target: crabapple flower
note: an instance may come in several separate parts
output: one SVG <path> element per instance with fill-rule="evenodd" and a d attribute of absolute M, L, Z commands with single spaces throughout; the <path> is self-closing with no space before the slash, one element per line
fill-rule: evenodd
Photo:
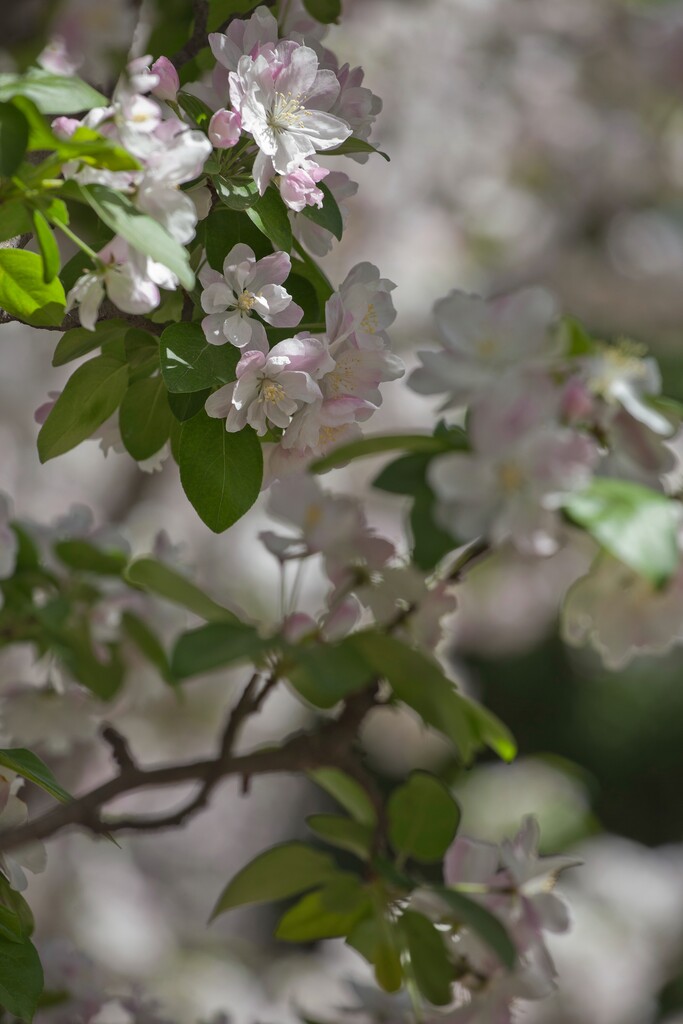
<path fill-rule="evenodd" d="M 649 404 L 647 400 L 661 393 L 661 374 L 654 358 L 644 358 L 644 348 L 636 343 L 623 341 L 614 345 L 602 345 L 597 353 L 587 358 L 585 364 L 588 387 L 591 393 L 603 400 L 612 414 L 622 409 L 656 434 L 669 437 L 673 432 L 671 421 Z"/>
<path fill-rule="evenodd" d="M 160 56 L 151 66 L 151 72 L 157 79 L 157 83 L 152 87 L 151 91 L 156 98 L 161 100 L 175 102 L 180 85 L 178 74 L 174 66 L 168 58 L 164 56 Z"/>
<path fill-rule="evenodd" d="M 556 313 L 554 300 L 545 290 L 530 288 L 500 298 L 487 300 L 455 290 L 435 304 L 434 313 L 443 348 L 440 352 L 418 351 L 423 365 L 412 373 L 408 385 L 416 392 L 427 395 L 448 394 L 444 408 L 461 405 L 476 397 L 499 380 L 502 373 L 544 365 L 558 356 L 561 343 L 551 330 Z"/>
<path fill-rule="evenodd" d="M 209 123 L 208 136 L 213 146 L 218 149 L 227 149 L 235 146 L 239 140 L 241 133 L 241 119 L 239 114 L 233 111 L 221 108 L 214 113 Z"/>
<path fill-rule="evenodd" d="M 427 475 L 437 497 L 437 520 L 461 542 L 486 534 L 495 545 L 510 539 L 520 551 L 538 555 L 552 554 L 558 547 L 559 520 L 555 512 L 564 493 L 584 488 L 589 482 L 599 453 L 596 444 L 589 438 L 555 422 L 560 396 L 549 379 L 542 376 L 503 381 L 471 408 L 469 429 L 471 452 L 456 452 L 434 459 Z"/>
<path fill-rule="evenodd" d="M 94 332 L 100 307 L 106 293 L 112 302 L 122 311 L 130 313 L 148 313 L 159 305 L 160 298 L 159 285 L 175 287 L 169 279 L 169 272 L 159 264 L 133 253 L 122 239 L 116 237 L 98 253 L 102 263 L 100 267 L 87 271 L 78 278 L 67 297 L 67 311 L 78 305 L 80 321 L 84 328 Z"/>
<path fill-rule="evenodd" d="M 392 623 L 403 613 L 411 611 L 399 628 L 400 632 L 423 649 L 435 651 L 441 640 L 443 620 L 454 613 L 457 604 L 452 585 L 442 580 L 428 587 L 423 574 L 412 564 L 386 567 L 356 592 L 359 598 L 372 612 L 376 623 L 382 627 Z"/>
<path fill-rule="evenodd" d="M 362 85 L 364 78 L 364 70 L 360 67 L 351 68 L 348 63 L 339 67 L 334 57 L 334 71 L 340 86 L 340 90 L 337 100 L 330 109 L 331 113 L 335 114 L 349 124 L 353 137 L 368 141 L 375 121 L 383 106 L 381 98 L 372 93 L 370 89 Z M 350 154 L 351 158 L 361 163 L 368 162 L 368 153 Z"/>
<path fill-rule="evenodd" d="M 388 344 L 387 329 L 396 319 L 396 311 L 390 294 L 397 286 L 389 280 L 381 278 L 378 268 L 369 262 L 361 262 L 351 270 L 337 292 L 326 303 L 326 330 L 332 346 L 340 343 L 352 334 L 356 336 L 359 346 L 364 348 L 375 347 L 377 342 Z"/>
<path fill-rule="evenodd" d="M 318 183 L 330 174 L 329 169 L 322 167 L 312 160 L 304 160 L 297 166 L 293 165 L 287 173 L 280 178 L 279 184 L 281 197 L 287 206 L 292 210 L 300 212 L 307 206 L 316 206 L 321 209 L 324 201 L 324 193 L 317 187 Z"/>
<path fill-rule="evenodd" d="M 314 378 L 325 372 L 331 361 L 320 341 L 304 334 L 278 343 L 267 354 L 257 349 L 250 349 L 243 354 L 236 368 L 237 379 L 235 383 L 226 384 L 207 399 L 205 406 L 208 415 L 215 418 L 226 418 L 226 431 L 237 432 L 249 423 L 260 436 L 267 432 L 269 425 L 285 429 L 302 403 L 310 403 L 320 397 L 320 389 Z"/>
<path fill-rule="evenodd" d="M 683 641 L 683 570 L 679 570 L 664 587 L 656 588 L 650 581 L 610 555 L 602 552 L 587 574 L 576 581 L 567 593 L 562 611 L 561 626 L 563 639 L 574 647 L 589 643 L 598 652 L 605 665 L 612 670 L 622 669 L 637 655 L 654 654 L 661 655 Z"/>
<path fill-rule="evenodd" d="M 285 252 L 277 252 L 257 261 L 252 249 L 242 243 L 237 243 L 225 257 L 222 274 L 206 266 L 198 275 L 204 288 L 201 298 L 202 307 L 207 315 L 201 323 L 208 343 L 219 345 L 230 342 L 240 349 L 250 345 L 266 353 L 268 347 L 265 329 L 259 321 L 253 319 L 254 312 L 274 327 L 292 327 L 299 323 L 303 315 L 303 310 L 282 286 L 291 271 L 291 259 Z"/>
<path fill-rule="evenodd" d="M 339 84 L 333 72 L 320 69 L 317 55 L 313 49 L 288 41 L 281 41 L 266 53 L 262 53 L 254 59 L 246 55 L 240 59 L 237 70 L 230 73 L 230 90 L 231 106 L 241 115 L 243 130 L 251 134 L 259 149 L 254 165 L 254 178 L 259 185 L 265 176 L 273 173 L 286 174 L 292 164 L 296 165 L 314 155 L 316 151 L 336 148 L 350 136 L 351 130 L 343 120 L 327 112 L 338 96 Z"/>
<path fill-rule="evenodd" d="M 68 49 L 65 39 L 60 36 L 54 36 L 49 41 L 36 59 L 37 63 L 45 70 L 57 75 L 68 76 L 75 75 L 81 62 Z"/>
<path fill-rule="evenodd" d="M 0 854 L 0 869 L 6 876 L 11 887 L 20 892 L 25 890 L 28 884 L 24 869 L 34 874 L 44 872 L 46 865 L 46 850 L 42 843 L 34 842 L 14 849 L 9 853 Z M 13 830 L 25 824 L 28 819 L 28 810 L 26 804 L 16 795 L 25 781 L 4 767 L 0 776 L 0 833 Z"/>
<path fill-rule="evenodd" d="M 292 211 L 290 218 L 294 235 L 313 254 L 320 257 L 326 255 L 333 247 L 336 237 L 328 230 L 313 222 L 310 218 L 297 216 Z M 348 205 L 343 201 L 355 195 L 358 190 L 358 184 L 350 179 L 344 172 L 332 171 L 325 179 L 326 186 L 332 194 L 340 210 L 343 224 L 347 222 L 349 211 Z"/>
<path fill-rule="evenodd" d="M 232 72 L 236 72 L 242 56 L 254 56 L 263 48 L 274 47 L 278 40 L 278 22 L 266 6 L 259 6 L 248 19 L 237 18 L 231 21 L 224 33 L 210 33 L 208 37 L 210 47 L 215 58 L 222 67 Z"/>

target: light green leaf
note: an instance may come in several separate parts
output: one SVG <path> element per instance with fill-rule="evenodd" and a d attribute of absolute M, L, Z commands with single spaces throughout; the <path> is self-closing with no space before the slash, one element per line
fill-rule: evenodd
<path fill-rule="evenodd" d="M 373 831 L 371 827 L 342 816 L 330 814 L 317 814 L 307 817 L 306 822 L 309 828 L 322 839 L 329 844 L 348 851 L 363 860 L 369 860 L 373 841 Z"/>
<path fill-rule="evenodd" d="M 59 273 L 61 261 L 59 249 L 49 224 L 42 212 L 36 209 L 33 213 L 32 223 L 34 232 L 40 251 L 43 262 L 43 281 L 48 285 Z"/>
<path fill-rule="evenodd" d="M 291 226 L 289 220 L 287 208 L 276 188 L 270 186 L 259 200 L 245 211 L 248 216 L 256 226 L 272 243 L 275 249 L 290 253 L 293 244 Z"/>
<path fill-rule="evenodd" d="M 329 938 L 347 936 L 361 920 L 371 914 L 372 904 L 369 895 L 359 880 L 354 875 L 341 875 L 322 888 L 305 896 L 281 918 L 275 933 L 277 939 L 293 942 L 308 942 Z"/>
<path fill-rule="evenodd" d="M 170 567 L 152 558 L 141 558 L 131 563 L 124 573 L 125 579 L 133 586 L 155 596 L 160 597 L 182 607 L 203 619 L 214 622 L 238 622 L 234 614 L 220 605 L 184 576 Z"/>
<path fill-rule="evenodd" d="M 436 894 L 448 904 L 457 922 L 473 930 L 493 950 L 506 968 L 513 969 L 517 960 L 517 951 L 507 931 L 498 918 L 480 904 L 466 895 L 451 888 L 443 887 L 434 887 Z"/>
<path fill-rule="evenodd" d="M 17 319 L 37 327 L 58 326 L 64 317 L 66 299 L 63 286 L 57 278 L 46 284 L 43 279 L 43 261 L 39 255 L 21 250 L 9 249 L 0 249 L 0 307 Z"/>
<path fill-rule="evenodd" d="M 323 767 L 309 771 L 309 777 L 337 801 L 357 822 L 372 827 L 376 826 L 377 816 L 374 806 L 362 786 L 354 779 L 339 769 L 328 767 Z"/>
<path fill-rule="evenodd" d="M 8 178 L 15 174 L 21 164 L 28 145 L 29 133 L 29 125 L 23 114 L 14 105 L 4 102 L 0 102 L 0 177 Z"/>
<path fill-rule="evenodd" d="M 177 642 L 171 658 L 172 672 L 176 678 L 182 679 L 201 674 L 245 660 L 257 662 L 271 645 L 262 639 L 254 627 L 238 622 L 215 622 L 181 635 Z"/>
<path fill-rule="evenodd" d="M 38 435 L 38 451 L 42 463 L 70 450 L 86 439 L 113 414 L 125 395 L 128 381 L 128 366 L 118 360 L 102 355 L 89 360 L 73 373 L 49 414 Z"/>
<path fill-rule="evenodd" d="M 44 985 L 43 972 L 39 957 L 32 943 L 27 938 L 20 943 L 0 937 L 0 1004 L 8 1012 L 27 1024 L 33 1020 Z"/>
<path fill-rule="evenodd" d="M 333 195 L 324 182 L 319 182 L 318 187 L 324 194 L 323 207 L 306 205 L 300 213 L 316 224 L 329 232 L 340 241 L 343 233 L 343 221 L 340 209 Z"/>
<path fill-rule="evenodd" d="M 107 98 L 76 76 L 57 75 L 38 68 L 32 68 L 27 74 L 19 76 L 10 74 L 0 75 L 0 101 L 6 101 L 15 96 L 24 96 L 31 100 L 43 114 L 74 114 L 108 104 Z"/>
<path fill-rule="evenodd" d="M 260 492 L 263 473 L 263 459 L 262 448 L 254 431 L 248 426 L 238 433 L 228 433 L 222 420 L 209 418 L 204 411 L 182 424 L 178 456 L 181 484 L 189 500 L 205 524 L 214 532 L 221 533 L 242 517 L 254 503 Z"/>
<path fill-rule="evenodd" d="M 425 772 L 417 771 L 412 773 L 408 780 L 392 792 L 388 805 L 389 838 L 395 850 L 404 856 L 426 863 L 440 862 L 455 836 L 460 818 L 460 812 L 458 806 L 445 785 L 436 777 Z"/>
<path fill-rule="evenodd" d="M 13 771 L 28 781 L 38 786 L 60 802 L 69 802 L 73 797 L 58 783 L 51 771 L 37 755 L 25 748 L 10 748 L 0 750 L 0 765 Z"/>
<path fill-rule="evenodd" d="M 328 455 L 314 462 L 311 467 L 314 472 L 319 473 L 341 466 L 357 459 L 393 451 L 436 454 L 452 450 L 452 447 L 440 438 L 425 434 L 371 435 L 338 447 Z"/>
<path fill-rule="evenodd" d="M 568 518 L 583 528 L 606 550 L 658 587 L 664 585 L 677 570 L 680 558 L 677 541 L 678 505 L 666 496 L 635 483 L 609 478 L 595 478 L 585 490 L 565 496 L 563 508 Z"/>
<path fill-rule="evenodd" d="M 166 388 L 163 378 L 156 377 L 137 380 L 131 383 L 123 398 L 119 412 L 119 425 L 123 444 L 131 456 L 138 461 L 143 461 L 158 453 L 169 438 L 173 416 L 168 402 Z"/>
<path fill-rule="evenodd" d="M 400 927 L 405 937 L 410 959 L 410 970 L 423 996 L 433 1005 L 442 1006 L 449 1004 L 452 1000 L 452 984 L 455 978 L 454 966 L 447 953 L 442 934 L 435 928 L 434 924 L 423 915 L 408 909 L 401 918 Z"/>
<path fill-rule="evenodd" d="M 137 210 L 125 196 L 103 185 L 94 184 L 80 187 L 80 193 L 102 221 L 116 234 L 121 236 L 134 248 L 170 269 L 177 277 L 184 288 L 191 290 L 194 286 L 194 275 L 190 267 L 188 252 L 156 221 Z"/>
<path fill-rule="evenodd" d="M 259 855 L 234 876 L 223 891 L 211 915 L 211 920 L 229 910 L 242 905 L 281 900 L 307 891 L 331 879 L 340 873 L 331 856 L 300 842 L 289 842 L 270 848 Z"/>
<path fill-rule="evenodd" d="M 236 366 L 240 356 L 239 350 L 229 343 L 221 346 L 212 345 L 207 341 L 200 324 L 183 322 L 171 325 L 164 330 L 160 340 L 160 352 L 161 370 L 169 392 L 180 394 L 192 393 L 235 380 Z"/>
<path fill-rule="evenodd" d="M 32 231 L 32 224 L 31 213 L 23 198 L 0 202 L 0 242 Z"/>
<path fill-rule="evenodd" d="M 123 319 L 112 319 L 97 323 L 94 332 L 81 327 L 71 329 L 63 334 L 56 347 L 52 361 L 54 367 L 65 365 L 72 361 L 81 357 L 109 342 L 119 339 L 123 340 L 125 333 L 128 329 L 128 325 Z"/>

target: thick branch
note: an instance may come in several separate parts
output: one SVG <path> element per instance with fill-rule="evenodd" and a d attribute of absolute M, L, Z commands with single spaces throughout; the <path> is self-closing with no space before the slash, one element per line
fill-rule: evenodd
<path fill-rule="evenodd" d="M 219 754 L 214 758 L 153 768 L 143 768 L 134 763 L 127 751 L 122 757 L 120 747 L 118 753 L 120 769 L 118 775 L 86 794 L 60 806 L 23 826 L 0 836 L 0 852 L 5 852 L 34 841 L 47 839 L 69 826 L 81 826 L 96 835 L 129 830 L 153 830 L 183 823 L 187 817 L 204 806 L 211 791 L 224 777 L 239 776 L 246 783 L 252 776 L 276 772 L 304 772 L 320 766 L 347 766 L 351 747 L 363 718 L 376 702 L 376 686 L 347 699 L 341 715 L 311 731 L 296 734 L 279 747 L 265 748 L 236 757 L 230 749 L 240 726 L 252 707 L 259 708 L 264 693 L 256 694 L 258 676 L 254 676 L 228 721 Z M 200 793 L 181 809 L 157 818 L 136 818 L 102 819 L 101 811 L 112 799 L 143 789 L 193 782 L 201 783 Z M 266 689 L 273 685 L 269 679 Z"/>
<path fill-rule="evenodd" d="M 140 328 L 159 336 L 166 325 L 153 322 L 143 315 L 124 313 L 106 299 L 100 307 L 98 322 L 114 319 L 122 319 L 131 327 Z M 81 326 L 78 311 L 73 310 L 66 314 L 63 320 L 59 325 L 41 326 L 40 330 L 46 330 L 63 332 Z M 12 323 L 22 323 L 26 326 L 31 326 L 10 314 L 4 310 L 0 309 L 0 325 Z"/>

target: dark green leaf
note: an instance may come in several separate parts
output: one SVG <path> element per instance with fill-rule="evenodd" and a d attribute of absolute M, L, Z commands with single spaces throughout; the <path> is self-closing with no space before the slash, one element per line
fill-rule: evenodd
<path fill-rule="evenodd" d="M 227 208 L 213 209 L 206 221 L 206 252 L 209 265 L 217 271 L 222 271 L 225 258 L 234 245 L 241 242 L 251 247 L 257 259 L 272 253 L 273 248 L 267 239 L 245 213 L 241 213 Z"/>
<path fill-rule="evenodd" d="M 164 649 L 156 635 L 143 620 L 130 612 L 124 611 L 122 618 L 122 628 L 126 635 L 135 645 L 142 654 L 158 671 L 161 677 L 167 682 L 172 685 L 176 682 Z"/>
<path fill-rule="evenodd" d="M 287 678 L 302 697 L 316 707 L 329 709 L 346 697 L 364 688 L 371 680 L 372 674 L 364 657 L 357 652 L 350 642 L 346 640 L 334 645 L 304 646 L 294 648 L 289 652 L 293 665 L 286 668 Z"/>
<path fill-rule="evenodd" d="M 398 434 L 396 435 L 372 435 L 338 447 L 328 455 L 312 464 L 311 468 L 314 472 L 319 473 L 341 466 L 357 459 L 393 451 L 406 451 L 416 453 L 430 453 L 435 454 L 451 450 L 451 447 L 440 439 L 426 434 Z"/>
<path fill-rule="evenodd" d="M 144 461 L 158 452 L 169 438 L 172 419 L 172 413 L 168 403 L 166 387 L 163 379 L 158 376 L 152 378 L 137 380 L 130 385 L 123 398 L 119 413 L 119 426 L 123 443 L 130 455 L 138 461 Z"/>
<path fill-rule="evenodd" d="M 182 90 L 178 92 L 177 101 L 183 111 L 188 114 L 198 127 L 206 133 L 213 113 L 211 109 L 201 100 L 197 97 Z"/>
<path fill-rule="evenodd" d="M 120 235 L 134 248 L 170 269 L 177 277 L 184 288 L 191 290 L 194 286 L 194 276 L 189 264 L 189 255 L 186 249 L 181 245 L 156 221 L 137 210 L 125 196 L 103 185 L 94 184 L 81 187 L 79 191 L 101 220 L 116 234 Z"/>
<path fill-rule="evenodd" d="M 230 209 L 238 211 L 245 211 L 256 203 L 259 199 L 259 192 L 256 183 L 252 180 L 245 182 L 235 182 L 217 175 L 212 181 L 223 204 Z"/>
<path fill-rule="evenodd" d="M 169 393 L 168 397 L 169 405 L 173 414 L 177 421 L 182 422 L 193 418 L 204 406 L 207 399 L 211 393 L 211 388 L 187 394 L 177 394 Z"/>
<path fill-rule="evenodd" d="M 401 918 L 401 929 L 405 937 L 409 955 L 411 972 L 423 996 L 432 1004 L 443 1007 L 452 1001 L 452 983 L 455 977 L 454 968 L 446 950 L 443 937 L 431 921 L 421 914 L 408 909 Z"/>
<path fill-rule="evenodd" d="M 370 963 L 374 966 L 377 983 L 386 992 L 397 992 L 403 983 L 403 972 L 401 962 L 401 946 L 398 935 L 398 929 L 394 922 L 380 915 L 370 918 L 365 918 L 355 926 L 346 939 L 347 944 L 358 951 Z"/>
<path fill-rule="evenodd" d="M 338 22 L 341 14 L 341 0 L 303 0 L 304 6 L 310 15 L 316 20 L 324 24 Z"/>
<path fill-rule="evenodd" d="M 118 319 L 113 319 L 97 323 L 94 331 L 90 331 L 84 328 L 73 328 L 62 335 L 56 347 L 51 364 L 56 367 L 68 364 L 71 361 L 81 357 L 110 341 L 123 338 L 128 326 L 124 320 Z"/>
<path fill-rule="evenodd" d="M 0 249 L 0 307 L 17 319 L 37 327 L 58 326 L 64 317 L 66 299 L 63 287 L 60 281 L 56 279 L 47 284 L 43 281 L 43 261 L 39 255 L 21 250 L 9 249 Z"/>
<path fill-rule="evenodd" d="M 71 795 L 58 783 L 51 771 L 40 758 L 31 751 L 23 748 L 0 749 L 0 765 L 10 769 L 28 781 L 38 786 L 60 802 L 67 802 L 72 799 Z"/>
<path fill-rule="evenodd" d="M 184 608 L 203 619 L 216 622 L 237 622 L 234 614 L 217 603 L 183 575 L 163 563 L 151 558 L 141 558 L 131 563 L 124 574 L 126 579 L 131 585 L 151 594 L 165 599 Z"/>
<path fill-rule="evenodd" d="M 90 572 L 99 575 L 121 576 L 126 566 L 127 558 L 123 552 L 115 550 L 103 550 L 96 546 L 80 539 L 58 541 L 54 546 L 54 550 L 60 560 L 69 567 L 77 571 Z"/>
<path fill-rule="evenodd" d="M 196 392 L 235 380 L 235 369 L 241 353 L 230 343 L 220 346 L 212 345 L 207 341 L 200 324 L 185 322 L 171 325 L 164 330 L 160 340 L 160 352 L 161 370 L 169 392 L 179 394 Z"/>
<path fill-rule="evenodd" d="M 585 529 L 601 546 L 656 586 L 663 586 L 673 575 L 679 566 L 679 553 L 677 541 L 678 505 L 664 495 L 632 482 L 609 478 L 596 478 L 585 490 L 566 495 L 563 506 L 566 515 L 574 522 Z"/>
<path fill-rule="evenodd" d="M 328 150 L 326 155 L 330 156 L 343 155 L 349 155 L 355 153 L 374 153 L 379 155 L 387 161 L 390 160 L 389 156 L 364 140 L 352 136 L 347 139 L 340 145 L 332 150 Z"/>
<path fill-rule="evenodd" d="M 32 221 L 33 229 L 40 251 L 43 263 L 43 280 L 46 285 L 54 280 L 59 272 L 61 260 L 58 246 L 48 222 L 42 212 L 36 209 L 33 213 Z"/>
<path fill-rule="evenodd" d="M 209 418 L 204 411 L 182 424 L 179 451 L 179 463 L 181 484 L 189 500 L 205 524 L 216 533 L 223 532 L 246 513 L 260 493 L 263 471 L 262 448 L 254 431 L 248 426 L 238 433 L 228 433 L 222 420 Z"/>
<path fill-rule="evenodd" d="M 353 778 L 344 772 L 335 768 L 323 767 L 309 771 L 309 777 L 330 795 L 358 822 L 372 828 L 377 824 L 377 814 L 372 802 L 361 785 Z"/>
<path fill-rule="evenodd" d="M 434 891 L 448 904 L 454 915 L 456 921 L 461 925 L 472 929 L 496 954 L 504 966 L 513 969 L 517 960 L 516 948 L 506 930 L 499 920 L 479 903 L 463 893 L 444 887 L 437 887 Z"/>
<path fill-rule="evenodd" d="M 246 209 L 247 215 L 261 232 L 271 241 L 275 249 L 290 253 L 293 244 L 291 227 L 288 215 L 288 210 L 276 188 L 270 186 L 255 204 Z"/>
<path fill-rule="evenodd" d="M 329 938 L 347 936 L 361 920 L 370 914 L 372 907 L 369 895 L 357 877 L 350 875 L 341 875 L 320 889 L 305 896 L 281 918 L 275 933 L 277 939 L 293 942 L 308 942 Z"/>
<path fill-rule="evenodd" d="M 70 450 L 87 438 L 112 415 L 124 397 L 128 381 L 128 367 L 117 360 L 101 355 L 90 360 L 81 366 L 73 373 L 49 414 L 38 435 L 38 449 L 41 463 Z"/>
<path fill-rule="evenodd" d="M 234 876 L 223 891 L 211 915 L 211 920 L 229 910 L 242 905 L 280 900 L 302 893 L 330 880 L 339 873 L 335 863 L 331 856 L 301 842 L 291 842 L 272 847 L 259 855 Z"/>
<path fill-rule="evenodd" d="M 306 205 L 300 213 L 314 223 L 333 234 L 340 241 L 343 233 L 343 223 L 342 216 L 335 198 L 324 182 L 320 182 L 318 186 L 325 196 L 322 208 Z"/>
<path fill-rule="evenodd" d="M 329 844 L 351 852 L 362 860 L 369 860 L 373 839 L 373 831 L 371 827 L 345 817 L 331 814 L 318 814 L 309 816 L 306 820 L 308 827 L 317 835 Z"/>
<path fill-rule="evenodd" d="M 424 772 L 415 771 L 405 783 L 394 790 L 388 803 L 389 838 L 395 850 L 404 856 L 426 863 L 440 862 L 455 836 L 460 817 L 459 809 L 445 785 L 437 778 Z"/>
<path fill-rule="evenodd" d="M 4 102 L 0 102 L 0 177 L 8 178 L 14 175 L 22 162 L 27 148 L 29 136 L 29 125 L 23 114 L 14 105 Z"/>
<path fill-rule="evenodd" d="M 20 943 L 0 937 L 0 1004 L 9 1012 L 28 1024 L 33 1020 L 44 983 L 42 967 L 37 953 L 32 943 L 27 939 Z"/>
<path fill-rule="evenodd" d="M 74 114 L 94 108 L 107 105 L 108 99 L 76 76 L 57 75 L 37 68 L 33 68 L 25 75 L 20 76 L 9 74 L 0 75 L 0 101 L 6 101 L 15 96 L 24 96 L 30 99 L 43 114 Z"/>
<path fill-rule="evenodd" d="M 171 662 L 173 674 L 178 680 L 201 674 L 245 660 L 255 662 L 259 660 L 270 645 L 262 639 L 254 627 L 238 622 L 215 622 L 181 635 L 173 652 Z"/>

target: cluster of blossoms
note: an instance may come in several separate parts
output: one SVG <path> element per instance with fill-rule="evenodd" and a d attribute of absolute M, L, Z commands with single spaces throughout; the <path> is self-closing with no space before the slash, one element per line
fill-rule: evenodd
<path fill-rule="evenodd" d="M 528 289 L 490 301 L 455 291 L 435 305 L 435 316 L 442 343 L 441 350 L 420 352 L 421 364 L 412 374 L 408 385 L 420 394 L 445 396 L 444 409 L 467 409 L 467 448 L 433 459 L 427 476 L 436 498 L 436 520 L 456 539 L 462 543 L 483 535 L 494 547 L 510 541 L 523 554 L 545 556 L 555 553 L 571 531 L 561 511 L 569 498 L 599 478 L 612 478 L 640 485 L 662 494 L 672 494 L 677 459 L 675 441 L 679 421 L 676 408 L 661 398 L 661 381 L 657 364 L 640 345 L 627 340 L 610 344 L 591 341 L 571 323 L 559 320 L 551 297 L 539 289 Z M 611 666 L 623 665 L 637 650 L 663 650 L 681 638 L 683 631 L 680 570 L 665 588 L 659 588 L 613 557 L 602 554 L 588 577 L 576 585 L 566 606 L 565 635 L 572 643 L 591 639 Z M 678 508 L 672 500 L 670 511 L 675 518 Z"/>
<path fill-rule="evenodd" d="M 257 310 L 267 322 L 287 327 L 299 322 L 302 312 L 282 286 L 291 265 L 285 252 L 255 262 L 252 251 L 239 244 L 226 257 L 223 276 L 208 270 L 204 276 L 203 308 L 210 313 L 202 322 L 207 339 L 215 345 L 229 341 L 242 348 L 236 381 L 219 389 L 205 402 L 208 415 L 226 420 L 227 431 L 239 431 L 248 423 L 261 435 L 274 440 L 268 447 L 270 476 L 279 477 L 298 471 L 311 459 L 342 441 L 351 440 L 359 431 L 359 423 L 367 420 L 382 402 L 378 384 L 401 377 L 404 364 L 390 351 L 386 329 L 396 316 L 390 294 L 394 284 L 380 277 L 378 269 L 366 262 L 356 266 L 326 305 L 326 333 L 317 337 L 304 331 L 267 349 L 264 328 L 250 315 Z"/>

